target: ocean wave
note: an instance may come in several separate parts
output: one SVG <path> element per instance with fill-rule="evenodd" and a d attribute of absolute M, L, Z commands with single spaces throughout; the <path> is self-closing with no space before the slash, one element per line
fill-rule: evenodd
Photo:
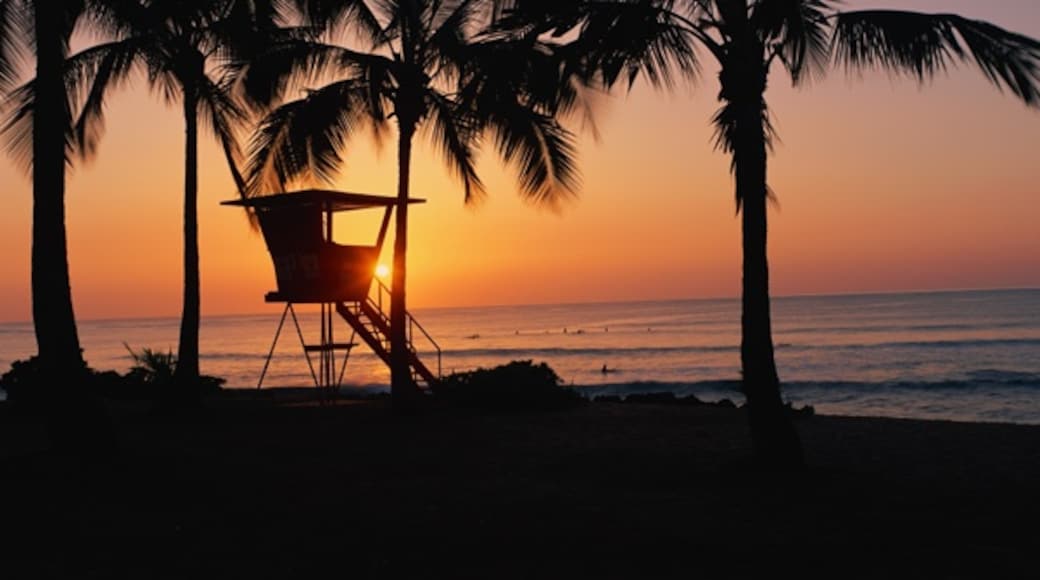
<path fill-rule="evenodd" d="M 992 369 L 983 369 L 967 373 L 968 378 L 962 379 L 927 381 L 849 381 L 833 380 L 811 381 L 785 381 L 780 387 L 786 393 L 825 390 L 837 393 L 843 391 L 862 395 L 884 391 L 926 391 L 1015 388 L 1040 389 L 1040 374 L 1003 371 Z M 741 394 L 741 380 L 706 380 L 685 382 L 645 381 L 622 382 L 588 385 L 573 385 L 578 389 L 593 396 L 600 394 L 630 394 L 660 392 L 671 392 L 680 396 L 688 394 L 727 392 Z"/>
<path fill-rule="evenodd" d="M 622 354 L 629 355 L 636 355 L 709 352 L 737 352 L 740 348 L 736 345 L 709 345 L 705 346 L 644 347 L 609 347 L 575 348 L 558 347 L 546 348 L 473 348 L 445 349 L 442 354 L 454 356 L 494 356 L 517 357 L 546 356 L 606 356 Z"/>
<path fill-rule="evenodd" d="M 850 381 L 794 381 L 783 383 L 782 388 L 789 391 L 796 390 L 845 390 L 865 393 L 887 391 L 940 391 L 993 390 L 1023 388 L 1032 389 L 1040 389 L 1040 376 L 1034 376 L 1029 380 L 1022 379 L 1006 380 L 956 379 L 929 381 L 882 381 L 872 382 Z"/>
<path fill-rule="evenodd" d="M 970 378 L 979 381 L 990 383 L 1002 383 L 1012 385 L 1017 385 L 1022 384 L 1029 385 L 1040 382 L 1040 374 L 1027 372 L 1015 371 L 1010 371 L 998 369 L 979 369 L 966 373 Z"/>
<path fill-rule="evenodd" d="M 923 341 L 894 341 L 863 345 L 867 347 L 885 347 L 936 348 L 953 348 L 983 346 L 1040 346 L 1040 338 L 1028 338 L 975 339 Z M 855 347 L 861 345 L 849 345 Z"/>
<path fill-rule="evenodd" d="M 1034 328 L 1036 324 L 1031 321 L 1010 321 L 1006 322 L 968 323 L 950 323 L 932 324 L 928 323 L 914 324 L 869 324 L 830 326 L 802 326 L 784 327 L 781 323 L 775 322 L 777 334 L 792 333 L 815 334 L 835 334 L 885 332 L 916 332 L 920 331 L 935 332 L 968 331 L 977 332 L 993 330 L 1002 330 L 1022 328 Z"/>
<path fill-rule="evenodd" d="M 573 385 L 577 389 L 584 392 L 605 390 L 612 391 L 623 391 L 633 393 L 672 392 L 686 391 L 694 389 L 728 391 L 740 393 L 741 381 L 737 380 L 707 380 L 705 381 L 677 382 L 661 381 L 638 381 L 607 383 L 592 385 Z"/>
<path fill-rule="evenodd" d="M 1030 346 L 1040 347 L 1040 338 L 1027 338 L 971 339 L 947 340 L 940 340 L 892 341 L 861 343 L 846 343 L 815 345 L 783 342 L 776 344 L 777 348 L 797 350 L 816 350 L 833 351 L 837 350 L 909 348 L 938 348 L 936 349 Z"/>
<path fill-rule="evenodd" d="M 637 347 L 596 347 L 580 348 L 560 347 L 538 348 L 494 347 L 476 348 L 445 348 L 443 355 L 460 356 L 491 356 L 514 357 L 549 356 L 594 356 L 599 357 L 615 355 L 643 355 L 685 353 L 704 353 L 737 352 L 740 346 L 734 345 L 704 345 Z M 979 339 L 916 341 L 891 341 L 871 343 L 847 343 L 816 345 L 800 343 L 778 342 L 774 347 L 779 350 L 808 351 L 820 350 L 827 351 L 840 350 L 910 348 L 934 348 L 938 349 L 984 347 L 1031 346 L 1040 347 L 1040 338 L 1004 338 L 1000 339 Z"/>

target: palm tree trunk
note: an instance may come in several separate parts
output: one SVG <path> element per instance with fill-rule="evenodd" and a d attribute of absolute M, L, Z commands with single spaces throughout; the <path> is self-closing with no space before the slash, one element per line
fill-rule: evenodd
<path fill-rule="evenodd" d="M 96 451 L 112 446 L 111 427 L 101 401 L 91 389 L 78 338 L 71 296 L 65 221 L 65 133 L 71 118 L 62 74 L 66 49 L 60 10 L 52 10 L 39 6 L 33 11 L 37 53 L 33 129 L 33 214 L 31 263 L 32 306 L 40 367 L 42 373 L 40 386 L 48 419 L 51 443 L 55 448 Z"/>
<path fill-rule="evenodd" d="M 399 115 L 399 138 L 398 151 L 399 171 L 395 223 L 395 234 L 391 288 L 390 329 L 390 350 L 391 394 L 394 406 L 399 409 L 411 407 L 417 393 L 417 389 L 411 375 L 408 351 L 406 297 L 406 263 L 408 206 L 411 149 L 415 125 Z"/>
<path fill-rule="evenodd" d="M 197 115 L 198 96 L 196 87 L 191 83 L 184 83 L 185 155 L 184 210 L 183 220 L 184 245 L 183 262 L 184 271 L 183 306 L 179 338 L 178 355 L 174 378 L 176 397 L 181 404 L 196 406 L 201 403 L 199 360 L 200 290 L 197 201 L 198 188 L 197 153 L 198 130 Z"/>
<path fill-rule="evenodd" d="M 83 363 L 73 311 L 67 255 L 64 196 L 65 180 L 65 129 L 71 122 L 62 76 L 64 55 L 58 20 L 41 8 L 36 11 L 37 67 L 34 122 L 33 127 L 33 203 L 32 278 L 33 312 L 39 355 L 48 368 L 83 367 Z"/>
<path fill-rule="evenodd" d="M 744 393 L 746 397 L 749 425 L 756 459 L 765 467 L 785 469 L 798 468 L 804 464 L 800 440 L 786 408 L 782 402 L 772 340 L 767 253 L 767 149 L 763 115 L 764 101 L 761 92 L 738 106 L 739 114 L 734 156 L 737 193 L 742 203 L 742 237 L 743 251 L 741 363 Z"/>

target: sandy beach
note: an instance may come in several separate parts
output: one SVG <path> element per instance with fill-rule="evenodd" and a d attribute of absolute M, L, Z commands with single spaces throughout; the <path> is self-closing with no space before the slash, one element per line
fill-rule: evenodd
<path fill-rule="evenodd" d="M 756 576 L 781 572 L 838 577 L 1030 577 L 1035 571 L 1040 503 L 1034 498 L 1040 473 L 1040 427 L 816 416 L 798 420 L 810 466 L 808 473 L 778 476 L 753 471 L 742 411 L 711 406 L 592 403 L 572 411 L 522 415 L 491 415 L 435 408 L 418 417 L 394 416 L 386 401 L 348 402 L 326 407 L 292 403 L 295 393 L 256 400 L 242 394 L 224 395 L 192 418 L 155 418 L 141 405 L 122 403 L 113 409 L 121 449 L 114 458 L 89 461 L 51 455 L 41 447 L 43 428 L 31 420 L 5 415 L 0 423 L 0 484 L 4 497 L 2 572 L 5 578 L 246 578 L 332 577 L 613 578 Z"/>

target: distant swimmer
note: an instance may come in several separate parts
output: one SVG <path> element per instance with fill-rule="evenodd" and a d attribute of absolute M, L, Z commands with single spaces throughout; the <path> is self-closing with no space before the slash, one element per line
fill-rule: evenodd
<path fill-rule="evenodd" d="M 465 337 L 467 339 L 479 339 L 481 335 L 477 334 L 473 334 Z"/>
<path fill-rule="evenodd" d="M 618 369 L 614 368 L 609 368 L 605 363 L 600 371 L 604 374 L 605 374 L 618 372 Z"/>

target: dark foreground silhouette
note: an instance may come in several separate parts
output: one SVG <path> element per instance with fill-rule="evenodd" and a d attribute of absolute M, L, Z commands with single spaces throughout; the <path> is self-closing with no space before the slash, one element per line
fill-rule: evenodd
<path fill-rule="evenodd" d="M 1023 577 L 1033 573 L 1040 502 L 1035 501 L 1035 483 L 1040 480 L 1039 427 L 820 417 L 797 420 L 811 470 L 803 474 L 763 476 L 753 470 L 746 421 L 740 410 L 720 407 L 596 402 L 567 411 L 529 414 L 486 414 L 433 407 L 421 416 L 401 419 L 386 401 L 344 403 L 333 407 L 302 403 L 298 394 L 272 391 L 256 402 L 247 394 L 223 394 L 195 417 L 157 418 L 135 403 L 118 403 L 112 409 L 122 450 L 113 458 L 88 462 L 44 453 L 45 436 L 34 420 L 0 416 L 1 577 L 289 578 L 294 577 L 619 578 L 724 577 L 783 572 L 840 577 Z"/>

